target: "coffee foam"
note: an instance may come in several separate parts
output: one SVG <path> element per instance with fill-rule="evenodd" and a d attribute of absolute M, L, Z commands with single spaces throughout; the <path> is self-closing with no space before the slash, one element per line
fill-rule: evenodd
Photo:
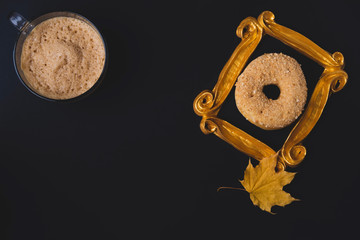
<path fill-rule="evenodd" d="M 39 94 L 52 99 L 68 99 L 73 98 L 82 94 L 91 88 L 98 80 L 104 68 L 105 56 L 105 50 L 103 42 L 99 34 L 88 24 L 80 20 L 69 17 L 56 17 L 47 20 L 41 23 L 34 28 L 24 42 L 21 57 L 21 68 L 25 75 L 28 84 Z"/>

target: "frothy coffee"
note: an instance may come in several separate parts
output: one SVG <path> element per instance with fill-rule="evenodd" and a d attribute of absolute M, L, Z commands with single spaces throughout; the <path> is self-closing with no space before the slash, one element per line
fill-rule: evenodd
<path fill-rule="evenodd" d="M 27 84 L 39 94 L 52 99 L 68 99 L 73 98 L 82 94 L 89 90 L 98 80 L 103 70 L 105 61 L 105 49 L 104 44 L 98 32 L 85 22 L 71 17 L 56 17 L 47 20 L 41 23 L 34 28 L 24 42 L 21 57 L 21 68 L 25 75 Z"/>

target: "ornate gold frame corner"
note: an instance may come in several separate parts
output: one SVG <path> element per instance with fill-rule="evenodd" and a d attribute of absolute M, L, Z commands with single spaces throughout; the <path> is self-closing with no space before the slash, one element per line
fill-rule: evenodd
<path fill-rule="evenodd" d="M 306 148 L 302 145 L 302 141 L 311 131 L 320 117 L 330 94 L 340 91 L 346 84 L 348 77 L 347 73 L 343 70 L 344 64 L 344 57 L 340 52 L 330 53 L 321 48 L 309 39 L 297 32 L 278 24 L 274 21 L 275 17 L 273 13 L 269 11 L 264 11 L 257 18 L 249 17 L 243 20 L 238 27 L 236 31 L 237 36 L 241 38 L 241 41 L 220 73 L 217 83 L 212 90 L 204 90 L 196 97 L 193 103 L 194 112 L 202 118 L 200 125 L 201 130 L 205 134 L 213 133 L 225 141 L 229 143 L 237 149 L 255 159 L 260 160 L 278 153 L 278 161 L 277 170 L 284 170 L 287 166 L 294 167 L 301 163 L 306 154 Z M 246 133 L 224 120 L 217 117 L 221 107 L 231 90 L 249 58 L 256 48 L 265 34 L 273 37 L 308 57 L 322 66 L 324 70 L 314 90 L 307 107 L 299 120 L 290 133 L 288 137 L 280 150 L 276 152 L 264 143 Z"/>

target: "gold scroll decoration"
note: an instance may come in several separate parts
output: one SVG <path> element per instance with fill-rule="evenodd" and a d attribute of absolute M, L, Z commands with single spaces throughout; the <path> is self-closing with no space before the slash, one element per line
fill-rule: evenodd
<path fill-rule="evenodd" d="M 262 39 L 262 36 L 266 34 L 275 38 L 313 60 L 323 67 L 324 70 L 314 90 L 307 107 L 295 126 L 290 133 L 283 146 L 278 152 L 278 161 L 277 170 L 284 170 L 287 166 L 294 167 L 301 163 L 306 154 L 306 148 L 302 145 L 302 141 L 306 138 L 316 124 L 321 115 L 330 94 L 341 90 L 346 84 L 348 77 L 345 71 L 343 71 L 344 63 L 344 56 L 339 52 L 329 53 L 304 36 L 297 32 L 278 24 L 274 21 L 275 17 L 273 13 L 269 11 L 263 11 L 258 18 L 248 17 L 242 21 L 236 31 L 237 36 L 241 38 L 241 42 L 236 48 L 221 72 L 217 82 L 213 90 L 204 90 L 194 100 L 193 107 L 196 114 L 202 117 L 200 128 L 204 134 L 208 134 L 213 133 L 236 148 L 240 151 L 255 159 L 259 160 L 274 155 L 276 152 L 264 143 L 241 130 L 224 120 L 217 117 L 223 103 L 227 97 L 248 60 Z"/>

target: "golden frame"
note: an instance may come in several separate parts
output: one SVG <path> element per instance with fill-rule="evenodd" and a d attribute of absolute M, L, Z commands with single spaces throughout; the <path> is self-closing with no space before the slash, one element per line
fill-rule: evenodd
<path fill-rule="evenodd" d="M 321 48 L 309 39 L 297 32 L 278 24 L 274 21 L 275 17 L 273 13 L 269 11 L 264 11 L 257 18 L 249 17 L 243 20 L 238 27 L 236 31 L 236 35 L 241 38 L 241 41 L 220 73 L 218 80 L 212 91 L 208 90 L 202 91 L 194 100 L 193 107 L 196 114 L 202 117 L 200 128 L 204 134 L 213 133 L 242 152 L 259 161 L 264 158 L 278 153 L 278 159 L 277 170 L 284 170 L 287 166 L 294 167 L 298 165 L 304 158 L 306 154 L 306 148 L 302 145 L 302 141 L 311 131 L 316 124 L 321 115 L 330 94 L 337 92 L 343 88 L 347 81 L 348 77 L 347 73 L 343 71 L 344 63 L 344 57 L 339 51 L 331 54 Z M 244 67 L 247 61 L 258 45 L 265 34 L 273 37 L 308 57 L 322 66 L 324 70 L 314 90 L 307 107 L 294 127 L 280 150 L 276 152 L 270 147 L 224 120 L 217 117 L 223 103 L 227 97 Z"/>

